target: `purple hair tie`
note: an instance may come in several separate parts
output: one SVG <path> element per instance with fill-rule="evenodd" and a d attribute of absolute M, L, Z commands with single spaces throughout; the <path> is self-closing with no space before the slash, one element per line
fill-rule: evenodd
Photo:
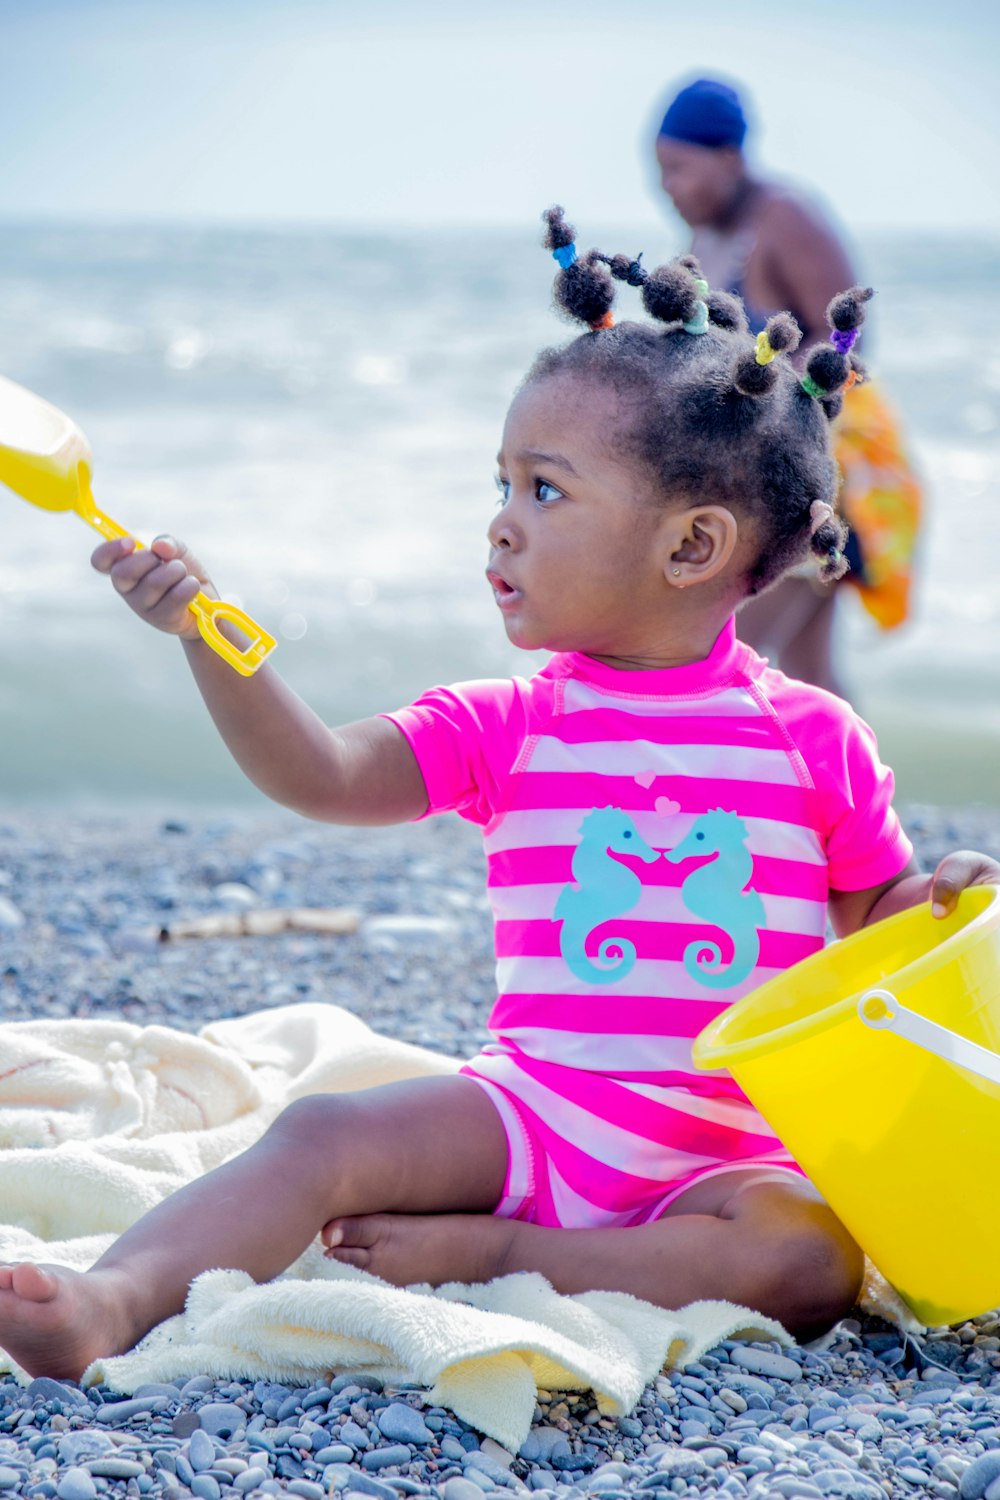
<path fill-rule="evenodd" d="M 859 337 L 859 329 L 851 329 L 849 330 L 834 330 L 831 335 L 830 341 L 839 352 L 846 355 L 850 350 Z"/>

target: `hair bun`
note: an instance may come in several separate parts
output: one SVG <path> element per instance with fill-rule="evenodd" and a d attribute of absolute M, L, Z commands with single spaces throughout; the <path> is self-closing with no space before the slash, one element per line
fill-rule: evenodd
<path fill-rule="evenodd" d="M 565 211 L 561 206 L 555 205 L 543 212 L 542 217 L 547 225 L 547 230 L 543 241 L 545 248 L 552 251 L 570 246 L 575 242 L 575 229 L 565 219 Z"/>
<path fill-rule="evenodd" d="M 721 291 L 710 291 L 704 299 L 708 307 L 709 322 L 715 326 L 731 332 L 744 334 L 748 333 L 748 325 L 743 305 L 735 295 Z"/>
<path fill-rule="evenodd" d="M 801 331 L 795 319 L 788 313 L 782 312 L 771 317 L 757 338 L 755 350 L 739 356 L 734 369 L 734 386 L 740 394 L 752 397 L 763 396 L 773 389 L 779 377 L 776 362 L 777 355 L 794 351 L 801 339 Z"/>
<path fill-rule="evenodd" d="M 558 304 L 573 318 L 593 327 L 601 322 L 609 313 L 615 298 L 615 284 L 599 252 L 592 250 L 558 273 L 555 284 L 555 297 Z"/>
<path fill-rule="evenodd" d="M 826 316 L 830 327 L 840 332 L 848 332 L 861 327 L 865 319 L 865 305 L 874 295 L 874 288 L 855 286 L 833 298 L 828 306 Z"/>
<path fill-rule="evenodd" d="M 642 301 L 648 313 L 657 320 L 666 323 L 690 321 L 696 314 L 700 298 L 694 275 L 687 267 L 679 263 L 660 265 L 647 275 L 642 290 Z"/>
<path fill-rule="evenodd" d="M 769 319 L 765 331 L 769 345 L 777 353 L 791 353 L 797 349 L 801 341 L 802 334 L 799 325 L 793 316 L 787 312 L 781 312 Z"/>

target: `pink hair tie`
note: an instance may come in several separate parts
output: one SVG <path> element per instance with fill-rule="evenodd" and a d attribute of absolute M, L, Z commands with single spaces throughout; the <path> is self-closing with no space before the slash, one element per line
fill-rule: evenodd
<path fill-rule="evenodd" d="M 826 522 L 834 520 L 834 509 L 828 502 L 814 501 L 810 508 L 810 515 L 811 523 L 810 534 L 814 535 Z"/>

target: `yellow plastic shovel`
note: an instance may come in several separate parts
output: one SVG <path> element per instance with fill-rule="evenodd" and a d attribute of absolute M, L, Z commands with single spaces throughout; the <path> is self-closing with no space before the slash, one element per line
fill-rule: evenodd
<path fill-rule="evenodd" d="M 83 432 L 68 416 L 28 390 L 0 376 L 0 481 L 32 504 L 51 511 L 72 510 L 109 540 L 132 535 L 96 506 L 90 489 L 91 451 Z M 198 592 L 190 606 L 203 640 L 241 675 L 253 675 L 275 646 L 277 641 L 239 607 Z M 226 638 L 217 627 L 220 620 L 228 620 L 248 637 L 251 643 L 241 648 Z"/>

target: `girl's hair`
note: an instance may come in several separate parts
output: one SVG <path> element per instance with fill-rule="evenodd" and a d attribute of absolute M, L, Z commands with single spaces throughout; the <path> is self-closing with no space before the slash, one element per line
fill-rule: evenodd
<path fill-rule="evenodd" d="M 833 299 L 827 313 L 835 342 L 813 347 L 801 378 L 784 355 L 796 349 L 802 334 L 789 313 L 775 315 L 754 342 L 741 300 L 726 293 L 709 291 L 693 256 L 647 271 L 638 259 L 592 250 L 576 259 L 573 230 L 556 206 L 545 213 L 547 246 L 562 266 L 555 283 L 555 303 L 568 315 L 591 329 L 564 347 L 542 350 L 528 374 L 526 384 L 561 372 L 606 384 L 623 396 L 633 412 L 616 441 L 651 474 L 665 501 L 720 503 L 752 519 L 759 537 L 759 552 L 746 580 L 748 593 L 756 595 L 812 553 L 824 579 L 837 579 L 848 569 L 842 551 L 848 530 L 833 511 L 839 482 L 827 428 L 841 408 L 843 387 L 865 377 L 863 367 L 851 351 L 872 289 L 856 287 Z M 646 311 L 664 328 L 632 322 L 614 324 L 611 314 L 618 280 L 639 288 Z"/>

